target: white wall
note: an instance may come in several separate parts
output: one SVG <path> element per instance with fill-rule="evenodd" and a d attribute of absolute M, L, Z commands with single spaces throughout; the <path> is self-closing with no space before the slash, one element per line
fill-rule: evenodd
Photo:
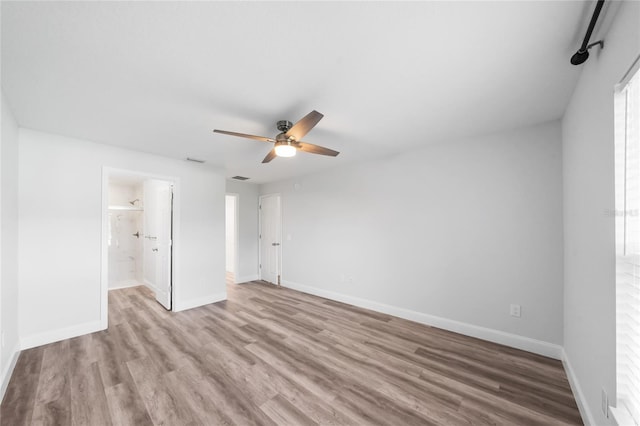
<path fill-rule="evenodd" d="M 4 344 L 0 350 L 0 401 L 4 393 L 9 378 L 8 376 L 14 365 L 19 348 L 18 319 L 18 156 L 18 126 L 6 101 L 3 93 L 1 99 L 1 135 L 0 158 L 0 231 L 1 235 L 0 254 L 0 329 L 4 336 Z"/>
<path fill-rule="evenodd" d="M 577 387 L 576 396 L 582 405 L 583 419 L 589 424 L 600 425 L 609 424 L 600 408 L 602 388 L 613 402 L 615 394 L 615 250 L 614 217 L 604 213 L 614 209 L 614 113 L 613 89 L 640 51 L 640 2 L 624 2 L 605 40 L 605 48 L 601 52 L 595 51 L 584 65 L 581 76 L 563 121 L 564 238 L 565 258 L 565 319 L 564 323 L 565 349 L 570 372 Z"/>
<path fill-rule="evenodd" d="M 238 271 L 236 271 L 236 282 L 240 283 L 258 279 L 258 228 L 259 230 L 258 217 L 259 185 L 227 179 L 226 184 L 226 193 L 239 194 L 238 203 Z"/>
<path fill-rule="evenodd" d="M 19 197 L 20 332 L 24 347 L 38 345 L 53 339 L 93 331 L 100 320 L 102 242 L 102 195 L 103 166 L 177 178 L 175 203 L 178 207 L 175 271 L 176 298 L 174 302 L 178 310 L 226 298 L 224 270 L 224 178 L 207 166 L 190 163 L 20 128 L 20 188 Z"/>
<path fill-rule="evenodd" d="M 562 340 L 562 200 L 560 123 L 554 122 L 516 131 L 426 147 L 382 160 L 262 186 L 261 193 L 281 193 L 283 213 L 283 281 L 287 285 L 438 325 L 559 357 Z M 522 304 L 522 318 L 509 317 L 510 303 Z"/>

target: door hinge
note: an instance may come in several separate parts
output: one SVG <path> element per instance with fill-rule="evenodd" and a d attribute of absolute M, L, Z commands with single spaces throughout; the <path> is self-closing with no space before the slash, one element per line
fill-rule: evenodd
<path fill-rule="evenodd" d="M 262 264 L 259 264 L 259 268 L 260 270 L 262 266 L 260 265 Z"/>

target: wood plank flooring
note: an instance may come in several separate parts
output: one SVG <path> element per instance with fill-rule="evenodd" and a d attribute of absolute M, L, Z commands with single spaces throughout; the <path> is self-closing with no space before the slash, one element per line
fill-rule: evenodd
<path fill-rule="evenodd" d="M 560 361 L 555 360 L 286 289 L 257 282 L 228 286 L 228 301 L 178 313 L 164 311 L 144 286 L 112 291 L 109 300 L 109 329 L 22 352 L 0 409 L 0 424 L 9 426 L 28 425 L 311 425 L 320 424 L 343 425 L 550 425 L 583 424 Z"/>

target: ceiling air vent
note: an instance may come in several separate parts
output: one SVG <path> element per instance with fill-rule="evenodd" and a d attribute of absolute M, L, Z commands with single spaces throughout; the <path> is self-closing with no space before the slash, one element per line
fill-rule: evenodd
<path fill-rule="evenodd" d="M 185 159 L 188 161 L 199 163 L 205 163 L 205 160 L 198 159 L 194 158 L 188 157 Z"/>
<path fill-rule="evenodd" d="M 240 180 L 240 181 L 244 181 L 250 179 L 249 177 L 239 176 L 235 176 L 231 178 L 233 179 Z"/>

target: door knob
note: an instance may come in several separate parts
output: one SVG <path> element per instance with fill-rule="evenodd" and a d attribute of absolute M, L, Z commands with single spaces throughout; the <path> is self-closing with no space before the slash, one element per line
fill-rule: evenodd
<path fill-rule="evenodd" d="M 272 243 L 272 246 L 280 246 L 280 243 Z"/>

